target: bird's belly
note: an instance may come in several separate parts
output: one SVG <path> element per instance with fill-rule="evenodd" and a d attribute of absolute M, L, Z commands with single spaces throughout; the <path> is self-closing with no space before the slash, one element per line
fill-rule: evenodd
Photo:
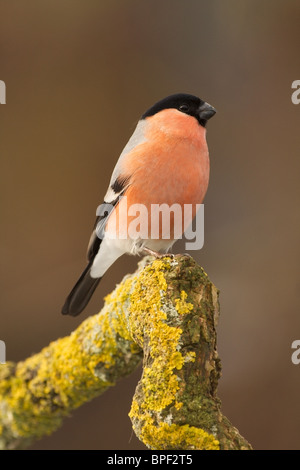
<path fill-rule="evenodd" d="M 116 237 L 124 239 L 160 241 L 167 240 L 171 245 L 171 240 L 178 239 L 190 224 L 204 198 L 207 189 L 209 176 L 209 161 L 207 147 L 201 150 L 196 146 L 190 146 L 187 150 L 186 146 L 179 145 L 173 152 L 152 154 L 150 159 L 142 162 L 132 179 L 130 186 L 116 208 L 113 217 L 108 221 L 107 231 L 116 233 Z"/>
<path fill-rule="evenodd" d="M 139 202 L 149 206 L 152 204 L 166 204 L 171 205 L 175 203 L 182 204 L 200 204 L 203 200 L 208 186 L 209 174 L 209 159 L 207 145 L 203 148 L 181 143 L 176 147 L 171 149 L 167 152 L 159 152 L 143 163 L 133 178 L 132 184 L 128 193 L 128 198 L 132 203 Z"/>

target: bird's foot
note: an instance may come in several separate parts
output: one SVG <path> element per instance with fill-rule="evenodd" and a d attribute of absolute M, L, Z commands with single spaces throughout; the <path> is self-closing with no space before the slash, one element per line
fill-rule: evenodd
<path fill-rule="evenodd" d="M 180 253 L 173 256 L 177 257 L 181 257 L 184 256 L 190 258 L 194 258 L 188 253 Z"/>
<path fill-rule="evenodd" d="M 175 255 L 171 253 L 160 253 L 150 249 L 146 247 L 144 247 L 143 250 L 147 254 L 153 256 L 157 259 L 160 259 L 164 257 L 169 257 L 173 259 Z"/>

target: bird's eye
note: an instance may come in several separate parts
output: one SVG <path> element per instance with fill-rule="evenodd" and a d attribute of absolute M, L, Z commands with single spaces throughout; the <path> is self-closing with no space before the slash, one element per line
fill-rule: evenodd
<path fill-rule="evenodd" d="M 179 110 L 186 113 L 187 112 L 189 111 L 189 106 L 186 104 L 182 104 L 181 106 L 180 104 Z"/>

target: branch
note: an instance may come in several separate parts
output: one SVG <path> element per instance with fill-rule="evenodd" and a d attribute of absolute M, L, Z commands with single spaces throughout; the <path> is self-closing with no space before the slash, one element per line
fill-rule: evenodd
<path fill-rule="evenodd" d="M 219 313 L 218 292 L 204 271 L 190 257 L 180 256 L 173 259 L 165 258 L 149 262 L 149 257 L 144 259 L 136 273 L 126 277 L 106 299 L 105 305 L 100 313 L 85 320 L 70 336 L 57 340 L 37 354 L 18 364 L 8 363 L 0 366 L 0 448 L 9 449 L 24 448 L 41 436 L 52 433 L 61 425 L 62 419 L 74 409 L 102 393 L 119 379 L 131 373 L 144 355 L 143 374 L 135 393 L 130 413 L 134 431 L 143 443 L 151 449 L 251 449 L 250 445 L 221 413 L 216 391 L 221 368 L 216 349 L 216 325 Z"/>

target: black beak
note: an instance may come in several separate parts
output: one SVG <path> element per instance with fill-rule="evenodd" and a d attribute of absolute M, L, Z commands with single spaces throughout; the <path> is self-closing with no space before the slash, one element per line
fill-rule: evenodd
<path fill-rule="evenodd" d="M 204 102 L 199 108 L 198 112 L 199 120 L 200 124 L 205 127 L 207 121 L 216 114 L 216 109 L 208 103 Z"/>

